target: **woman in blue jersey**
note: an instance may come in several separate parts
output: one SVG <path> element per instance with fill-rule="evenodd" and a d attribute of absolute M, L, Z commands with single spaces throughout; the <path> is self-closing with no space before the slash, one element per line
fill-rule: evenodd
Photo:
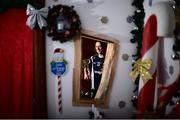
<path fill-rule="evenodd" d="M 84 80 L 91 80 L 91 98 L 94 98 L 98 89 L 99 85 L 101 81 L 102 73 L 103 70 L 104 56 L 102 53 L 103 50 L 102 49 L 101 42 L 96 42 L 95 45 L 95 50 L 97 54 L 94 55 L 89 58 L 87 62 L 88 66 L 89 67 L 85 67 L 84 70 Z"/>

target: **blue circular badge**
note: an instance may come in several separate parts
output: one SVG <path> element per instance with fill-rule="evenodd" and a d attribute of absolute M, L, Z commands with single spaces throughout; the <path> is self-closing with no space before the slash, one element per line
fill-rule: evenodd
<path fill-rule="evenodd" d="M 63 62 L 53 62 L 51 65 L 51 69 L 52 73 L 56 74 L 54 75 L 62 76 L 66 71 L 66 64 Z"/>

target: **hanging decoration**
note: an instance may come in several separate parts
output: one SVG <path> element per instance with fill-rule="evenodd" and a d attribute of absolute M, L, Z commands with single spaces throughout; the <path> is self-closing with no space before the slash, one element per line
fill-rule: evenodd
<path fill-rule="evenodd" d="M 120 109 L 124 108 L 126 106 L 126 102 L 124 101 L 120 101 L 118 105 Z"/>
<path fill-rule="evenodd" d="M 79 16 L 73 8 L 75 7 L 73 6 L 69 7 L 69 6 L 59 4 L 59 5 L 54 6 L 51 8 L 50 8 L 47 19 L 48 25 L 48 36 L 53 38 L 51 39 L 54 40 L 58 40 L 62 43 L 70 40 L 78 33 L 80 32 L 81 28 L 81 23 L 79 17 Z"/>
<path fill-rule="evenodd" d="M 46 16 L 47 18 L 48 12 L 48 8 L 41 8 L 40 10 L 36 10 L 32 5 L 28 4 L 27 7 L 26 13 L 28 16 L 26 23 L 31 29 L 35 28 L 37 23 L 40 29 L 44 28 L 42 27 L 47 27 Z"/>
<path fill-rule="evenodd" d="M 101 19 L 101 23 L 106 24 L 107 24 L 109 20 L 107 16 L 102 16 Z"/>
<path fill-rule="evenodd" d="M 149 80 L 150 79 L 152 79 L 152 77 L 150 73 L 149 72 L 150 67 L 151 69 L 152 64 L 152 60 L 150 59 L 145 59 L 144 61 L 140 61 L 142 60 L 140 59 L 136 61 L 135 64 L 135 69 L 130 73 L 130 77 L 131 77 L 133 81 L 137 79 L 138 75 L 140 75 L 140 76 L 143 80 L 145 82 Z"/>
<path fill-rule="evenodd" d="M 53 59 L 50 64 L 51 64 L 51 72 L 58 77 L 56 78 L 58 81 L 58 98 L 59 112 L 62 113 L 62 85 L 61 80 L 62 82 L 62 76 L 66 73 L 67 69 L 67 62 L 64 58 L 64 50 L 60 48 L 56 48 L 54 51 Z"/>

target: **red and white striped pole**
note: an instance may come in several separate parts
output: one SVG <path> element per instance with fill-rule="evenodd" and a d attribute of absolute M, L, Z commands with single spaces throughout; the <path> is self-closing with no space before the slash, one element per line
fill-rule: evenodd
<path fill-rule="evenodd" d="M 145 112 L 149 110 L 152 111 L 156 108 L 157 103 L 158 102 L 154 99 L 157 98 L 157 94 L 156 96 L 157 90 L 156 86 L 157 80 L 157 71 L 158 55 L 158 51 L 159 41 L 157 35 L 157 20 L 155 15 L 151 15 L 145 25 L 143 33 L 143 38 L 141 52 L 141 57 L 142 61 L 146 59 L 151 59 L 152 61 L 152 66 L 149 71 L 153 78 L 147 81 L 142 81 L 144 80 L 140 77 L 139 85 L 138 96 L 137 111 L 141 113 Z"/>
<path fill-rule="evenodd" d="M 62 81 L 61 76 L 58 76 L 58 105 L 59 109 L 58 107 L 59 113 L 62 113 L 62 86 L 61 79 Z"/>

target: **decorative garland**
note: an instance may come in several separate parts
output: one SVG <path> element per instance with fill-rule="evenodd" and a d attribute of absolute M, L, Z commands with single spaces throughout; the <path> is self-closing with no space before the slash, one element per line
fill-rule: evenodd
<path fill-rule="evenodd" d="M 133 21 L 133 22 L 136 26 L 131 32 L 132 36 L 133 36 L 131 40 L 130 38 L 130 42 L 134 44 L 137 43 L 137 47 L 136 47 L 137 49 L 136 54 L 132 55 L 132 56 L 134 60 L 135 61 L 136 61 L 140 58 L 141 54 L 142 41 L 143 37 L 142 35 L 143 31 L 144 20 L 145 14 L 143 4 L 144 0 L 134 0 L 132 3 L 132 7 L 133 5 L 136 9 L 136 12 L 135 10 L 133 17 L 132 15 Z M 137 101 L 137 95 L 138 87 L 139 79 L 139 75 L 134 81 L 136 86 L 133 92 L 135 94 L 132 97 L 131 101 L 133 106 L 136 107 Z M 135 69 L 134 67 L 135 63 L 133 63 L 132 66 L 133 66 L 133 70 Z"/>
<path fill-rule="evenodd" d="M 50 8 L 47 19 L 48 27 L 48 32 L 49 30 L 48 36 L 53 38 L 51 39 L 54 40 L 58 40 L 62 43 L 70 40 L 78 33 L 80 32 L 81 28 L 81 23 L 79 17 L 79 16 L 73 8 L 75 7 L 73 6 L 69 7 L 69 6 L 58 4 L 60 5 L 54 6 L 52 7 L 54 8 Z"/>
<path fill-rule="evenodd" d="M 144 0 L 135 0 L 131 3 L 133 4 L 131 5 L 136 7 L 136 12 L 135 10 L 133 17 L 132 15 L 133 21 L 136 26 L 131 32 L 131 33 L 133 36 L 133 38 L 129 41 L 132 43 L 137 43 L 137 50 L 136 54 L 132 55 L 132 57 L 136 58 L 133 60 L 138 60 L 136 59 L 140 58 L 140 52 L 142 44 L 142 36 L 143 30 L 144 20 L 145 14 L 144 10 L 143 5 Z"/>

